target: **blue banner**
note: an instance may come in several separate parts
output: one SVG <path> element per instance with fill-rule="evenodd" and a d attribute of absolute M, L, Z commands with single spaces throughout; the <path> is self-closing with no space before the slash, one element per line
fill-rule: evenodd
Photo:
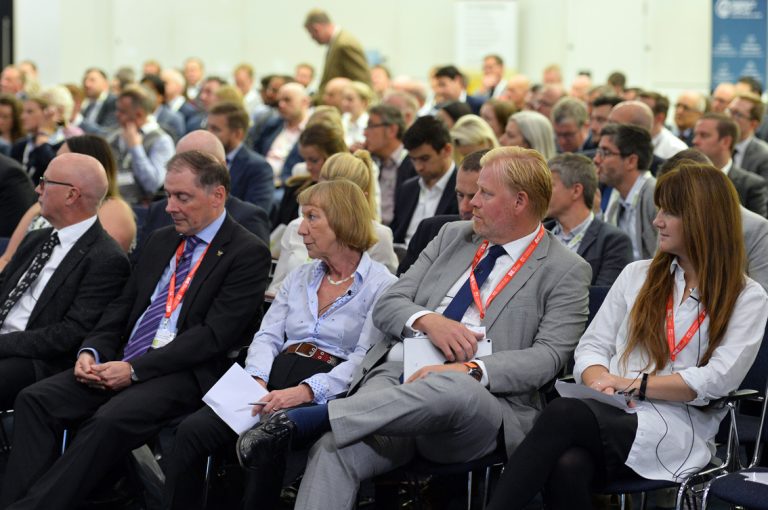
<path fill-rule="evenodd" d="M 759 80 L 761 84 L 766 85 L 766 45 L 768 28 L 766 16 L 766 4 L 768 0 L 713 0 L 713 6 L 711 76 L 711 88 L 714 89 L 721 81 L 734 83 L 742 76 L 751 76 Z"/>

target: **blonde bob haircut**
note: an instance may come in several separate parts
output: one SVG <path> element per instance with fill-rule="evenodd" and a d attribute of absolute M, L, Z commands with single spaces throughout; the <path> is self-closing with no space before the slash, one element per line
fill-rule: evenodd
<path fill-rule="evenodd" d="M 513 193 L 523 192 L 527 194 L 532 214 L 540 220 L 545 217 L 552 193 L 552 175 L 545 159 L 538 151 L 515 146 L 501 147 L 490 150 L 480 161 L 482 167 L 495 166 L 502 170 L 502 178 Z"/>
<path fill-rule="evenodd" d="M 377 242 L 373 227 L 373 216 L 362 191 L 358 185 L 346 179 L 339 179 L 320 182 L 302 192 L 298 197 L 299 204 L 303 207 L 309 205 L 320 208 L 326 216 L 330 227 L 334 233 L 339 243 L 353 250 L 361 253 L 366 251 Z"/>
<path fill-rule="evenodd" d="M 365 150 L 357 150 L 354 155 L 344 152 L 334 154 L 327 159 L 322 168 L 320 174 L 320 180 L 330 181 L 340 179 L 347 179 L 360 187 L 364 194 L 370 210 L 374 218 L 378 220 L 377 208 L 372 167 L 373 163 L 369 153 Z"/>

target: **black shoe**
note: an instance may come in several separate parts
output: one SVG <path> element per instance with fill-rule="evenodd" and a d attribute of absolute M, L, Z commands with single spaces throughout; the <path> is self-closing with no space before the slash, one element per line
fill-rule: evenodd
<path fill-rule="evenodd" d="M 282 412 L 277 412 L 265 421 L 262 421 L 253 428 L 240 435 L 237 441 L 236 450 L 239 463 L 244 468 L 255 470 L 271 465 L 277 462 L 284 462 L 285 457 L 290 448 L 296 425 Z"/>

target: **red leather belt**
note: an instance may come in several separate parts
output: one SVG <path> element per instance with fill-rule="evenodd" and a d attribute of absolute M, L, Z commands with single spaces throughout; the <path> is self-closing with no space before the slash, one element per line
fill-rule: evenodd
<path fill-rule="evenodd" d="M 304 342 L 291 345 L 284 352 L 293 353 L 305 357 L 312 358 L 327 363 L 332 366 L 336 366 L 344 360 L 320 349 L 312 343 Z"/>

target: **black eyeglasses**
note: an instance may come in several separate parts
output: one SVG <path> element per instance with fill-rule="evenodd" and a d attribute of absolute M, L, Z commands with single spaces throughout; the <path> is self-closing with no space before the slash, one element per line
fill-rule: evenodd
<path fill-rule="evenodd" d="M 49 179 L 42 175 L 39 179 L 38 183 L 41 188 L 45 188 L 46 185 L 59 185 L 71 187 L 75 188 L 76 186 L 70 183 L 52 180 Z"/>

